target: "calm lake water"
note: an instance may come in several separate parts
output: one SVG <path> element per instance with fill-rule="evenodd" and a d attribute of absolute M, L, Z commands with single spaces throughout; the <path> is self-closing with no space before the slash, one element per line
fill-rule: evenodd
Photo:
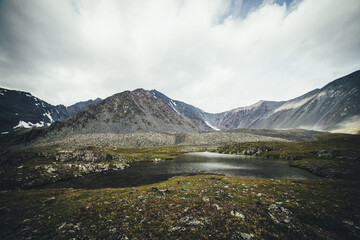
<path fill-rule="evenodd" d="M 290 167 L 286 161 L 267 159 L 263 159 L 251 157 L 204 152 L 200 153 L 191 153 L 180 155 L 176 159 L 163 161 L 155 163 L 154 162 L 136 163 L 123 170 L 99 174 L 92 174 L 87 176 L 42 186 L 46 188 L 59 187 L 86 188 L 87 189 L 106 188 L 127 187 L 149 184 L 167 180 L 172 177 L 182 175 L 194 175 L 200 173 L 209 173 L 224 174 L 228 176 L 236 176 L 262 178 L 274 178 L 309 179 L 316 178 L 316 176 L 306 171 L 294 167 Z"/>

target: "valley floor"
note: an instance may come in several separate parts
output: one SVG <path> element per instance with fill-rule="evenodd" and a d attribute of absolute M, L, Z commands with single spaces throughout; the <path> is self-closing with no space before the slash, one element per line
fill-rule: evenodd
<path fill-rule="evenodd" d="M 38 165 L 53 165 L 68 164 L 76 166 L 84 161 L 91 165 L 102 164 L 130 164 L 135 161 L 152 161 L 158 159 L 166 159 L 185 152 L 203 150 L 199 148 L 178 146 L 142 148 L 90 148 L 70 149 L 57 146 L 29 149 L 15 154 L 3 153 L 1 157 L 0 239 L 189 239 L 360 239 L 360 182 L 359 151 L 360 135 L 327 134 L 318 136 L 318 141 L 298 142 L 255 142 L 228 145 L 218 149 L 219 153 L 248 154 L 271 158 L 280 158 L 292 165 L 306 169 L 322 177 L 314 180 L 270 179 L 232 177 L 216 175 L 179 176 L 160 183 L 130 188 L 98 189 L 94 190 L 65 188 L 55 189 L 33 189 L 26 177 L 27 169 L 42 170 L 33 178 L 42 177 L 47 181 L 54 175 L 70 177 L 84 169 L 76 167 L 62 172 L 54 167 L 46 169 L 47 175 Z M 96 161 L 100 157 L 105 159 L 106 163 Z"/>

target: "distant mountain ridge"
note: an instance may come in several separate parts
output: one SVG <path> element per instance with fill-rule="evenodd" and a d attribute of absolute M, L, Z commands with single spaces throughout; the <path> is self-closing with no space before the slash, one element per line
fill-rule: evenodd
<path fill-rule="evenodd" d="M 87 101 L 81 101 L 67 107 L 67 109 L 69 117 L 73 117 L 73 116 L 87 108 L 90 105 L 94 103 L 98 102 L 102 100 L 101 98 L 97 98 L 94 100 L 91 99 Z"/>
<path fill-rule="evenodd" d="M 347 126 L 360 127 L 360 74 L 360 70 L 351 74 L 333 81 L 320 89 L 316 89 L 292 100 L 281 102 L 275 102 L 265 101 L 261 102 L 247 110 L 235 109 L 227 112 L 222 116 L 218 120 L 217 126 L 222 129 L 247 128 L 263 128 L 280 129 L 301 128 L 317 130 L 330 130 L 340 128 Z M 233 121 L 234 118 L 238 121 Z"/>
<path fill-rule="evenodd" d="M 360 70 L 333 81 L 322 88 L 313 90 L 299 97 L 286 101 L 261 101 L 250 106 L 237 108 L 232 110 L 217 114 L 207 113 L 200 109 L 188 104 L 174 100 L 155 90 L 150 91 L 153 95 L 161 99 L 175 111 L 196 124 L 200 129 L 205 131 L 212 130 L 225 130 L 241 128 L 257 128 L 280 129 L 300 128 L 316 130 L 330 130 L 348 127 L 355 127 L 360 128 Z"/>
<path fill-rule="evenodd" d="M 30 128 L 47 126 L 56 121 L 61 121 L 72 117 L 77 113 L 83 110 L 91 104 L 101 100 L 100 98 L 84 102 L 80 102 L 67 107 L 63 105 L 52 105 L 34 96 L 30 93 L 21 91 L 0 88 L 0 133 L 4 133 L 21 128 Z"/>
<path fill-rule="evenodd" d="M 4 89 L 0 89 L 1 132 L 23 127 L 33 127 L 46 126 L 55 121 L 61 121 L 50 128 L 58 131 L 84 133 L 121 133 L 144 132 L 189 132 L 227 130 L 242 128 L 286 129 L 301 128 L 315 130 L 331 130 L 348 127 L 360 128 L 360 70 L 353 73 L 333 81 L 322 88 L 313 90 L 299 97 L 286 101 L 262 101 L 246 107 L 241 107 L 220 113 L 208 113 L 191 105 L 168 97 L 155 89 L 149 91 L 141 89 L 119 93 L 102 100 L 98 99 L 80 102 L 68 107 L 61 105 L 53 106 L 33 96 L 29 93 Z"/>

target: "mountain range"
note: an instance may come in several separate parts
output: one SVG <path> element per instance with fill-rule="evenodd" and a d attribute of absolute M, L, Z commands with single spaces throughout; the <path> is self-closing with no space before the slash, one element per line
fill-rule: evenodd
<path fill-rule="evenodd" d="M 320 89 L 316 89 L 296 98 L 286 101 L 260 101 L 250 106 L 233 109 L 229 111 L 214 114 L 205 112 L 200 109 L 180 101 L 176 101 L 155 90 L 150 91 L 154 96 L 163 100 L 169 107 L 182 116 L 195 124 L 202 130 L 225 130 L 241 128 L 254 128 L 283 129 L 300 128 L 316 130 L 331 130 L 352 127 L 360 128 L 360 70 L 353 73 L 333 81 Z"/>
<path fill-rule="evenodd" d="M 97 99 L 79 103 L 66 107 L 62 105 L 53 106 L 28 93 L 0 88 L 0 115 L 1 132 L 8 132 L 14 129 L 38 127 L 52 125 L 50 129 L 64 132 L 87 133 L 121 133 L 144 132 L 192 132 L 226 130 L 244 128 L 288 129 L 297 128 L 320 130 L 330 130 L 353 127 L 360 128 L 360 70 L 346 76 L 333 81 L 320 89 L 316 89 L 296 98 L 286 101 L 262 101 L 246 107 L 241 107 L 220 113 L 208 113 L 187 103 L 172 99 L 157 90 L 151 90 L 137 89 L 133 91 L 127 91 L 113 95 L 103 100 Z"/>

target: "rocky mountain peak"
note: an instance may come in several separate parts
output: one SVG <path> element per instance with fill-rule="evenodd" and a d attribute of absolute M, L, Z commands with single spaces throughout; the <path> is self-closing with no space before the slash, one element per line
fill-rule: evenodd
<path fill-rule="evenodd" d="M 93 104 L 89 107 L 76 115 L 71 119 L 65 121 L 58 126 L 63 130 L 82 133 L 99 133 L 103 132 L 114 133 L 151 132 L 149 131 L 160 132 L 193 132 L 199 130 L 195 125 L 173 110 L 161 100 L 156 98 L 152 93 L 146 90 L 140 88 L 132 91 L 126 91 L 115 94 L 99 102 Z"/>

